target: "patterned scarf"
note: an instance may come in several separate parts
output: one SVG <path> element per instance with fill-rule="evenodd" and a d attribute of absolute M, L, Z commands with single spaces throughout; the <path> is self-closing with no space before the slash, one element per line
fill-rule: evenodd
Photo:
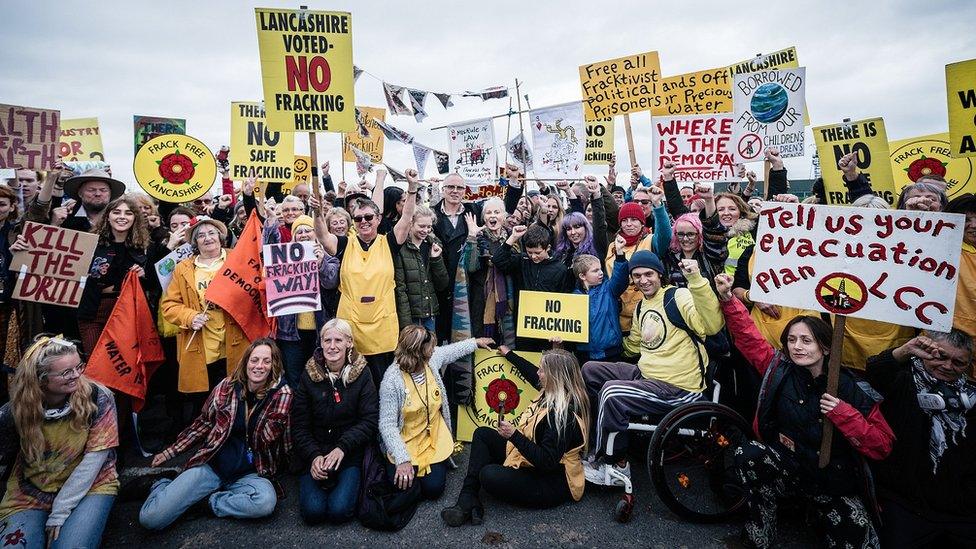
<path fill-rule="evenodd" d="M 467 271 L 466 267 L 471 249 L 466 243 L 462 249 L 455 276 L 451 342 L 459 342 L 472 337 L 468 288 Z M 471 388 L 473 384 L 472 360 L 471 356 L 465 356 L 446 366 L 442 374 L 450 367 L 457 375 L 457 382 L 453 385 L 459 404 L 469 404 L 472 400 Z"/>
<path fill-rule="evenodd" d="M 933 474 L 937 471 L 940 460 L 949 443 L 957 444 L 959 438 L 964 437 L 967 424 L 964 410 L 955 409 L 931 410 L 922 409 L 931 418 L 931 428 L 929 450 L 929 454 L 933 464 Z M 930 375 L 919 358 L 913 356 L 911 360 L 913 365 L 913 375 L 918 393 L 936 393 L 935 386 L 940 383 L 948 385 L 960 392 L 967 390 L 965 379 L 961 378 L 953 383 L 943 382 Z"/>

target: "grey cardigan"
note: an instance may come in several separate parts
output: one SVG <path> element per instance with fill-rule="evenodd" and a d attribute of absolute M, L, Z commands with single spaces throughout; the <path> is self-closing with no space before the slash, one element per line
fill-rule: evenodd
<path fill-rule="evenodd" d="M 392 456 L 396 464 L 410 462 L 411 458 L 401 435 L 404 422 L 403 411 L 407 393 L 399 365 L 395 361 L 385 371 L 379 390 L 379 427 L 381 447 L 384 452 Z M 449 429 L 451 425 L 451 415 L 445 387 L 441 375 L 441 369 L 463 357 L 472 354 L 477 348 L 476 340 L 472 338 L 455 343 L 435 348 L 428 364 L 442 393 L 442 414 Z"/>

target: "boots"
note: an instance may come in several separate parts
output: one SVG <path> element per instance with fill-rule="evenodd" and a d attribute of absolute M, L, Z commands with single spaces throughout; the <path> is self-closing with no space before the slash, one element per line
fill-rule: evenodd
<path fill-rule="evenodd" d="M 478 525 L 482 524 L 484 516 L 484 509 L 480 501 L 477 497 L 470 497 L 463 493 L 459 495 L 457 502 L 454 506 L 445 508 L 441 512 L 441 517 L 448 526 L 455 527 L 461 526 L 467 523 Z"/>

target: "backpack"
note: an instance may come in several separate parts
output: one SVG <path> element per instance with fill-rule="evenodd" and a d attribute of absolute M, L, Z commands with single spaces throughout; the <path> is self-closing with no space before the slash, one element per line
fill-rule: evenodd
<path fill-rule="evenodd" d="M 411 488 L 402 491 L 391 482 L 386 471 L 387 462 L 382 452 L 374 445 L 369 445 L 364 452 L 363 463 L 363 476 L 360 488 L 358 511 L 358 518 L 362 525 L 371 529 L 385 531 L 399 531 L 411 521 L 421 500 L 420 485 L 416 478 Z"/>
<path fill-rule="evenodd" d="M 705 388 L 706 368 L 712 357 L 719 357 L 728 355 L 730 351 L 730 345 L 724 329 L 713 335 L 706 336 L 703 340 L 695 331 L 690 328 L 681 313 L 676 302 L 675 295 L 678 288 L 673 286 L 665 289 L 664 300 L 664 308 L 669 322 L 686 333 L 695 344 L 695 348 L 698 355 L 699 367 L 702 380 L 700 387 Z M 641 318 L 642 301 L 638 302 L 636 312 L 637 318 Z M 707 356 L 702 356 L 699 345 L 704 345 Z"/>

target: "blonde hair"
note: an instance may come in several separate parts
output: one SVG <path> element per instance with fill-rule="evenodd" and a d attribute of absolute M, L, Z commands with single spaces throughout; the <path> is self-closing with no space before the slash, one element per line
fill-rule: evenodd
<path fill-rule="evenodd" d="M 353 227 L 352 216 L 343 208 L 333 207 L 324 215 L 326 226 L 325 228 L 327 232 L 331 224 L 331 220 L 335 217 L 341 217 L 345 219 L 347 224 L 347 230 Z"/>
<path fill-rule="evenodd" d="M 563 437 L 571 413 L 581 419 L 584 439 L 584 450 L 586 449 L 589 425 L 589 400 L 581 374 L 581 368 L 574 355 L 564 349 L 554 349 L 544 353 L 538 368 L 545 373 L 545 383 L 540 396 L 542 402 L 556 418 L 555 428 L 558 437 Z"/>
<path fill-rule="evenodd" d="M 42 336 L 37 337 L 34 343 L 27 351 L 18 366 L 10 384 L 10 404 L 15 425 L 20 438 L 20 448 L 26 463 L 35 463 L 42 459 L 46 447 L 42 428 L 45 415 L 45 407 L 43 401 L 44 390 L 41 381 L 47 377 L 54 362 L 61 357 L 72 355 L 79 356 L 78 349 L 74 344 L 59 337 Z M 71 428 L 76 431 L 83 431 L 88 429 L 91 418 L 97 412 L 97 406 L 92 397 L 93 391 L 97 390 L 93 382 L 82 376 L 78 380 L 78 389 L 69 396 L 68 401 L 71 411 Z"/>
<path fill-rule="evenodd" d="M 432 223 L 437 223 L 437 217 L 434 211 L 429 207 L 422 205 L 416 205 L 411 221 L 414 224 L 418 218 L 428 217 L 432 219 Z"/>
<path fill-rule="evenodd" d="M 230 376 L 230 380 L 242 387 L 244 391 L 248 391 L 247 365 L 253 352 L 257 347 L 266 346 L 270 348 L 271 354 L 272 368 L 263 386 L 255 393 L 259 398 L 263 398 L 267 393 L 271 389 L 279 384 L 281 380 L 283 371 L 283 363 L 280 351 L 272 338 L 260 338 L 251 343 L 241 358 L 237 366 Z"/>
<path fill-rule="evenodd" d="M 402 371 L 409 373 L 415 373 L 419 371 L 428 363 L 436 346 L 436 337 L 434 333 L 419 325 L 408 325 L 400 333 L 395 351 L 395 360 Z"/>
<path fill-rule="evenodd" d="M 599 265 L 600 263 L 599 259 L 593 255 L 585 254 L 580 254 L 573 259 L 572 268 L 575 276 L 578 278 L 583 275 L 595 265 Z"/>
<path fill-rule="evenodd" d="M 328 330 L 334 330 L 340 333 L 347 341 L 349 345 L 346 356 L 346 363 L 341 371 L 340 376 L 345 386 L 349 386 L 349 379 L 353 366 L 357 366 L 365 363 L 365 359 L 354 347 L 354 341 L 352 328 L 348 321 L 340 318 L 333 318 L 325 323 L 319 333 L 319 346 L 321 346 L 321 340 Z"/>

